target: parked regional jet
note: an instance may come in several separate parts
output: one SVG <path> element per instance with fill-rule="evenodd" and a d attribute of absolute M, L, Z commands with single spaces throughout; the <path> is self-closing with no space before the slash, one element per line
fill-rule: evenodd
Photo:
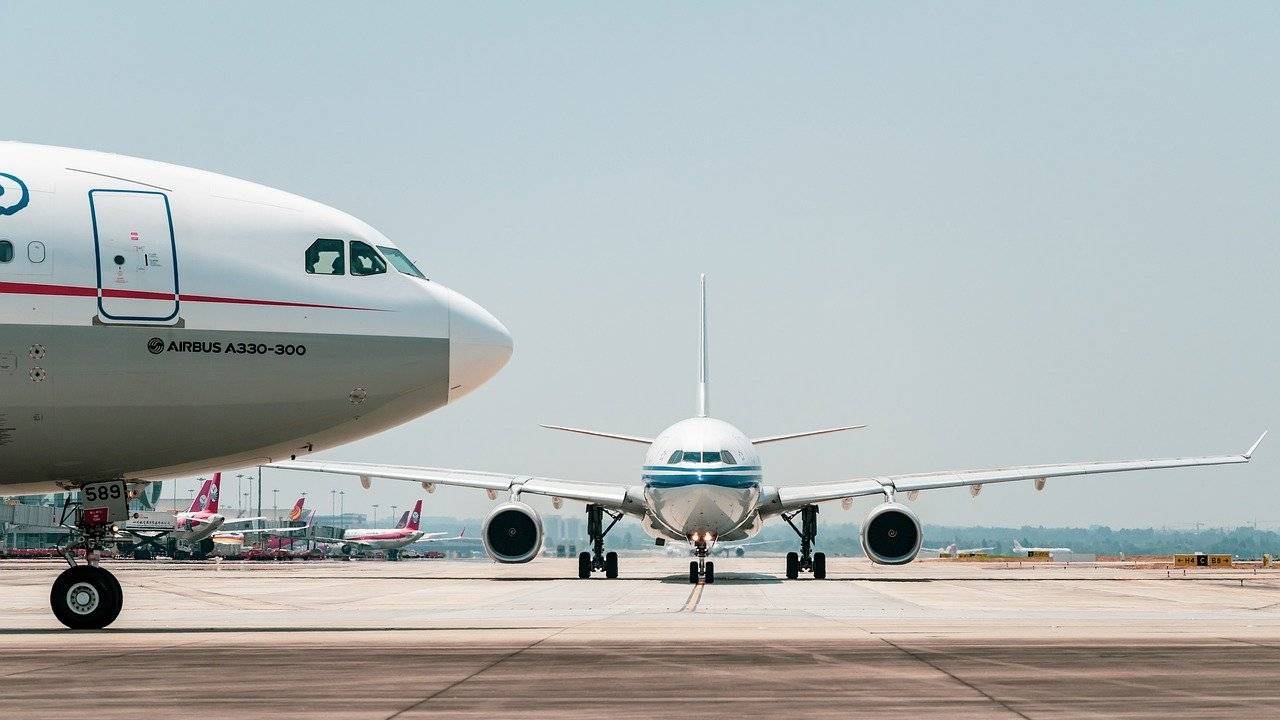
<path fill-rule="evenodd" d="M 609 579 L 618 576 L 617 554 L 603 552 L 603 538 L 625 514 L 634 515 L 659 546 L 667 541 L 689 542 L 698 558 L 689 564 L 690 582 L 714 582 L 714 564 L 705 560 L 718 542 L 737 542 L 754 536 L 769 517 L 782 517 L 800 537 L 800 552 L 787 553 L 785 575 L 794 580 L 802 569 L 821 579 L 826 575 L 825 554 L 813 551 L 819 503 L 868 496 L 884 497 L 862 525 L 861 543 L 870 560 L 882 564 L 904 564 L 916 558 L 924 535 L 917 514 L 896 500 L 898 493 L 961 486 L 979 488 L 985 484 L 1031 479 L 1042 490 L 1047 478 L 1165 468 L 1248 463 L 1261 438 L 1243 454 L 1154 460 L 1074 463 L 856 478 L 839 482 L 786 486 L 764 485 L 758 446 L 768 443 L 862 427 L 854 426 L 754 438 L 710 415 L 705 274 L 701 284 L 700 370 L 696 416 L 676 423 L 654 438 L 557 426 L 546 427 L 647 445 L 640 484 L 599 484 L 517 474 L 345 462 L 295 461 L 275 463 L 273 467 L 359 476 L 366 487 L 372 477 L 420 482 L 429 492 L 438 484 L 483 489 L 495 500 L 498 493 L 509 493 L 506 501 L 493 508 L 480 534 L 490 557 L 501 563 L 530 562 L 542 549 L 542 523 L 537 512 L 521 500 L 524 495 L 552 496 L 557 506 L 565 499 L 587 502 L 587 528 L 594 549 L 579 554 L 579 578 L 601 569 Z"/>
<path fill-rule="evenodd" d="M 1041 554 L 1068 553 L 1072 552 L 1071 548 L 1063 547 L 1023 547 L 1019 541 L 1015 540 L 1012 545 L 1012 551 L 1017 554 L 1026 555 L 1031 555 L 1032 553 Z"/>
<path fill-rule="evenodd" d="M 367 224 L 332 208 L 277 190 L 216 174 L 118 155 L 0 141 L 0 491 L 0 496 L 81 490 L 83 504 L 74 517 L 74 546 L 86 549 L 87 565 L 67 569 L 56 581 L 50 598 L 56 617 L 71 628 L 98 628 L 113 622 L 123 602 L 118 582 L 97 563 L 113 525 L 129 517 L 125 499 L 149 481 L 269 462 L 359 439 L 412 419 L 467 395 L 499 371 L 512 353 L 508 330 L 478 304 L 428 278 L 397 245 Z M 335 189 L 361 180 L 344 176 Z"/>
<path fill-rule="evenodd" d="M 461 539 L 457 537 L 445 537 L 449 534 L 445 532 L 426 533 L 420 530 L 422 500 L 419 499 L 408 513 L 403 526 L 390 529 L 348 529 L 338 538 L 314 538 L 319 543 L 336 546 L 342 554 L 349 555 L 358 550 L 377 550 L 392 553 L 391 558 L 396 557 L 394 553 L 415 542 L 449 539 Z"/>
<path fill-rule="evenodd" d="M 229 519 L 219 511 L 221 472 L 215 472 L 211 478 L 205 480 L 200 490 L 196 495 L 188 511 L 175 514 L 175 538 L 190 543 L 196 543 L 209 538 L 221 529 L 234 527 L 247 526 L 265 519 L 261 517 L 253 517 Z"/>
<path fill-rule="evenodd" d="M 927 552 L 936 554 L 940 558 L 945 557 L 954 558 L 963 555 L 973 555 L 988 552 L 995 549 L 994 547 L 981 547 L 958 549 L 956 544 L 954 543 L 942 548 L 921 548 L 921 552 Z"/>

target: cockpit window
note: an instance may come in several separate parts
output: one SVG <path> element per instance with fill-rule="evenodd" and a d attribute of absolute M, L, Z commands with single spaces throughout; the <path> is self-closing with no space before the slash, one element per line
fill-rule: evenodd
<path fill-rule="evenodd" d="M 402 273 L 426 280 L 426 276 L 401 252 L 395 248 L 384 246 L 378 246 L 378 248 L 392 265 Z"/>
<path fill-rule="evenodd" d="M 720 452 L 720 457 L 722 462 L 726 464 L 736 464 L 736 461 L 733 455 L 729 451 L 725 450 Z"/>
<path fill-rule="evenodd" d="M 386 263 L 369 244 L 359 241 L 350 241 L 350 251 L 351 275 L 363 276 L 386 273 Z"/>
<path fill-rule="evenodd" d="M 701 452 L 695 451 L 683 451 L 683 462 L 689 462 L 710 463 L 721 462 L 722 453 L 718 451 Z"/>
<path fill-rule="evenodd" d="M 334 239 L 317 239 L 307 250 L 305 254 L 305 268 L 307 273 L 312 274 L 335 275 L 343 275 L 345 271 L 344 257 L 345 253 L 343 241 Z"/>
<path fill-rule="evenodd" d="M 670 456 L 668 460 L 668 464 L 675 464 L 681 462 L 682 451 L 677 450 Z"/>

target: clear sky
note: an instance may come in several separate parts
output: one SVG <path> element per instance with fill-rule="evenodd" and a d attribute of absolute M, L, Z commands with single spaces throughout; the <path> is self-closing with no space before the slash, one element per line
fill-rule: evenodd
<path fill-rule="evenodd" d="M 0 94 L 0 138 L 106 150 L 224 172 L 327 202 L 372 223 L 411 253 L 429 275 L 483 303 L 513 330 L 517 354 L 496 380 L 456 405 L 323 457 L 496 470 L 615 482 L 637 480 L 641 446 L 542 431 L 540 421 L 651 435 L 694 410 L 698 272 L 711 273 L 713 413 L 758 436 L 856 422 L 869 430 L 767 447 L 765 480 L 781 484 L 906 471 L 1242 451 L 1264 427 L 1280 430 L 1280 146 L 1279 142 L 1280 5 L 1261 3 L 322 3 L 0 3 L 0 48 L 7 70 Z M 963 490 L 934 492 L 916 504 L 926 523 L 1157 525 L 1280 522 L 1280 436 L 1250 466 L 1052 481 L 1042 494 L 1025 484 L 989 487 L 974 501 Z M 312 479 L 314 494 L 347 487 L 348 509 L 411 503 L 417 488 L 385 480 L 366 494 L 352 480 Z M 480 492 L 437 490 L 425 514 L 480 515 L 489 503 Z M 267 486 L 292 497 L 305 478 L 268 472 Z M 857 520 L 870 503 L 824 508 L 824 519 Z"/>

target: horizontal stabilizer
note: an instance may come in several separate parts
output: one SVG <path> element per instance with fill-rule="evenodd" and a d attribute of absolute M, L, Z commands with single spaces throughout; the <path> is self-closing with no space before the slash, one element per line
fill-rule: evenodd
<path fill-rule="evenodd" d="M 750 442 L 756 445 L 798 438 L 831 433 L 849 430 L 860 429 L 867 427 L 866 425 L 855 425 L 853 426 L 843 426 L 803 432 L 755 438 L 751 439 Z"/>
<path fill-rule="evenodd" d="M 646 444 L 653 444 L 654 438 L 635 436 L 585 429 L 553 425 L 542 424 L 541 427 L 549 429 L 564 431 L 631 442 Z"/>

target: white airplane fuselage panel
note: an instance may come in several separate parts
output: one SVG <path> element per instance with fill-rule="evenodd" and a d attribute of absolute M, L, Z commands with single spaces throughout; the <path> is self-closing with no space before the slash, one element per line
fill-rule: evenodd
<path fill-rule="evenodd" d="M 366 224 L 340 211 L 284 192 L 220 175 L 150 161 L 86 151 L 0 142 L 0 398 L 0 495 L 50 491 L 60 484 L 102 478 L 153 479 L 260 462 L 346 442 L 397 425 L 445 404 L 495 374 L 510 355 L 509 335 L 494 318 L 450 289 L 397 269 L 389 260 L 396 245 Z M 468 350 L 466 367 L 451 358 L 451 335 L 462 329 L 484 342 Z M 316 264 L 313 245 L 322 239 L 333 263 Z"/>

